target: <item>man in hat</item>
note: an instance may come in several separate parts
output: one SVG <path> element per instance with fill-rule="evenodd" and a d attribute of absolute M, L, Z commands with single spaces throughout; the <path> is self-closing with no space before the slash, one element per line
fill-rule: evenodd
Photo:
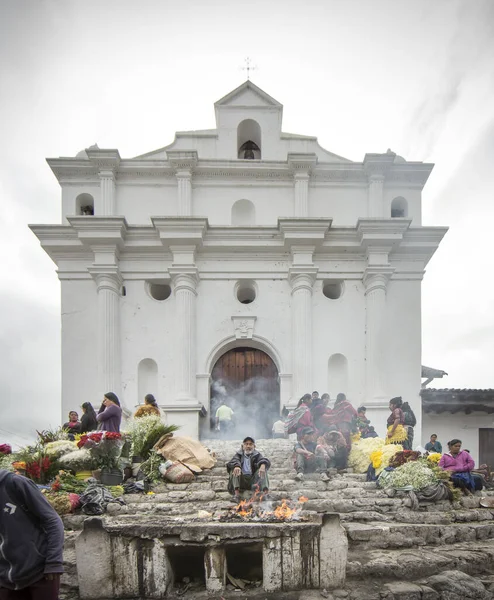
<path fill-rule="evenodd" d="M 303 481 L 305 473 L 309 473 L 320 472 L 322 481 L 328 481 L 329 478 L 326 472 L 327 467 L 326 460 L 321 456 L 316 456 L 316 451 L 315 430 L 311 427 L 306 427 L 300 431 L 301 436 L 299 440 L 295 445 L 294 449 L 295 467 L 297 471 L 296 480 Z"/>
<path fill-rule="evenodd" d="M 255 447 L 255 441 L 252 437 L 248 436 L 243 441 L 240 449 L 227 464 L 226 467 L 229 474 L 228 490 L 232 495 L 232 501 L 239 503 L 241 498 L 241 492 L 246 491 L 253 491 L 258 485 L 260 490 L 267 494 L 269 489 L 268 470 L 271 464 L 268 458 L 264 457 Z"/>

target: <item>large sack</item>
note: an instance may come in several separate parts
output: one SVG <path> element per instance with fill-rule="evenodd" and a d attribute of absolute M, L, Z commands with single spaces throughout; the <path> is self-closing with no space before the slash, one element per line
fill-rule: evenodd
<path fill-rule="evenodd" d="M 184 465 L 177 461 L 166 470 L 164 474 L 164 478 L 173 483 L 188 483 L 192 482 L 195 478 L 194 473 Z"/>
<path fill-rule="evenodd" d="M 168 435 L 160 439 L 155 446 L 154 449 L 166 459 L 174 462 L 179 461 L 195 473 L 199 473 L 204 469 L 210 469 L 215 465 L 216 460 L 202 444 L 198 441 L 188 437 L 176 437 Z"/>

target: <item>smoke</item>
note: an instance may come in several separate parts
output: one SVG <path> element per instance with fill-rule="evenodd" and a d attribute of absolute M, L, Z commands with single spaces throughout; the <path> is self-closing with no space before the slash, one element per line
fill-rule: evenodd
<path fill-rule="evenodd" d="M 228 432 L 219 432 L 221 437 L 232 439 L 242 439 L 247 436 L 251 436 L 257 439 L 270 438 L 273 423 L 279 419 L 280 405 L 279 386 L 270 379 L 262 377 L 253 377 L 242 383 L 237 382 L 233 383 L 225 379 L 214 381 L 212 385 L 211 410 L 212 429 L 214 427 L 216 410 L 225 401 L 234 412 L 234 428 Z"/>

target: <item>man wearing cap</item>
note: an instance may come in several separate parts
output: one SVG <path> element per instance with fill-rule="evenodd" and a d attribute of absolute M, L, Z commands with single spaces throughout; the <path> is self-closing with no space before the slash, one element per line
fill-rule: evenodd
<path fill-rule="evenodd" d="M 326 460 L 321 456 L 316 456 L 316 451 L 315 430 L 310 427 L 305 427 L 301 432 L 301 436 L 294 448 L 295 465 L 297 472 L 295 479 L 298 481 L 303 481 L 305 473 L 320 472 L 322 481 L 328 481 L 329 477 L 325 471 L 327 467 Z"/>
<path fill-rule="evenodd" d="M 242 491 L 252 491 L 257 485 L 263 492 L 267 493 L 269 489 L 268 470 L 270 467 L 270 461 L 255 449 L 255 440 L 248 436 L 243 440 L 241 448 L 226 465 L 227 470 L 229 474 L 228 491 L 232 494 L 232 501 L 236 502 L 240 502 L 240 496 Z"/>

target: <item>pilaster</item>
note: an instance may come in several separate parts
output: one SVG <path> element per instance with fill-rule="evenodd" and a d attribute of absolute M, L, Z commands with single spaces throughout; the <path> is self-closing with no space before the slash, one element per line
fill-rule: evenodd
<path fill-rule="evenodd" d="M 123 282 L 117 265 L 94 265 L 88 269 L 95 282 L 97 287 L 98 323 L 98 379 L 101 393 L 112 391 L 120 397 L 121 393 L 121 351 L 120 328 L 120 292 Z"/>
<path fill-rule="evenodd" d="M 384 186 L 387 173 L 389 172 L 393 165 L 396 154 L 390 151 L 385 154 L 366 154 L 364 158 L 364 169 L 368 178 L 368 216 L 376 218 L 385 218 L 390 216 L 385 213 L 384 198 Z"/>
<path fill-rule="evenodd" d="M 176 378 L 175 386 L 177 400 L 184 401 L 196 402 L 196 308 L 197 286 L 199 282 L 198 270 L 195 264 L 195 246 L 170 246 L 173 256 L 173 264 L 168 270 L 173 283 L 176 309 L 175 332 L 175 346 L 177 358 L 175 374 Z"/>
<path fill-rule="evenodd" d="M 99 149 L 98 148 L 85 150 L 91 163 L 98 168 L 98 173 L 100 181 L 100 201 L 95 207 L 95 215 L 108 216 L 116 215 L 116 173 L 121 161 L 118 150 L 114 149 Z"/>
<path fill-rule="evenodd" d="M 365 288 L 366 322 L 366 343 L 365 347 L 366 367 L 366 404 L 378 408 L 386 407 L 389 399 L 386 394 L 387 383 L 386 378 L 386 370 L 383 352 L 383 328 L 386 311 L 386 293 L 388 282 L 394 270 L 392 267 L 381 264 L 377 266 L 368 266 L 364 272 L 363 281 Z"/>
<path fill-rule="evenodd" d="M 178 186 L 177 195 L 178 206 L 177 207 L 177 216 L 192 216 L 192 183 L 193 171 L 197 164 L 198 160 L 198 156 L 196 151 L 188 151 L 176 150 L 167 152 L 167 158 L 169 162 L 174 168 Z"/>
<path fill-rule="evenodd" d="M 294 217 L 309 217 L 309 184 L 311 171 L 317 164 L 317 156 L 314 154 L 300 154 L 288 153 L 288 164 L 290 169 L 293 174 L 294 182 Z"/>
<path fill-rule="evenodd" d="M 292 250 L 292 265 L 289 269 L 288 279 L 292 289 L 291 296 L 292 354 L 293 390 L 294 401 L 308 391 L 312 382 L 312 292 L 318 269 L 313 265 L 312 256 L 314 247 L 302 247 Z"/>

